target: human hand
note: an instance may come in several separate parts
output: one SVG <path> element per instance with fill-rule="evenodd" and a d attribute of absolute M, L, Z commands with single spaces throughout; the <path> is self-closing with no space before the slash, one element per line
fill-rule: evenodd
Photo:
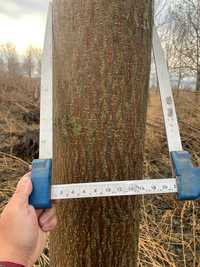
<path fill-rule="evenodd" d="M 32 185 L 29 173 L 22 178 L 19 182 L 17 186 L 16 191 L 10 200 L 0 216 L 0 261 L 4 261 L 11 262 L 23 265 L 29 267 L 33 265 L 36 261 L 42 252 L 47 238 L 47 232 L 52 230 L 56 227 L 57 221 L 55 206 L 51 209 L 45 210 L 35 210 L 28 202 L 29 197 L 32 191 Z"/>

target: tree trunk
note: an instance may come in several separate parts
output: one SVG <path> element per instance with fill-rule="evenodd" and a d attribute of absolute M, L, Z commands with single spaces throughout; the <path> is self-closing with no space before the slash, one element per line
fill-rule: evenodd
<path fill-rule="evenodd" d="M 178 71 L 178 82 L 176 90 L 177 90 L 176 95 L 177 98 L 179 98 L 181 88 L 182 76 L 182 71 L 181 66 Z"/>
<path fill-rule="evenodd" d="M 200 91 L 200 65 L 197 69 L 197 73 L 196 84 L 196 91 Z"/>
<path fill-rule="evenodd" d="M 54 0 L 53 6 L 54 36 L 54 140 L 53 183 L 68 183 L 136 179 L 141 179 L 143 175 L 143 153 L 149 78 L 151 53 L 152 13 L 152 2 L 143 0 L 84 0 Z M 135 267 L 137 262 L 140 205 L 138 197 L 114 197 L 110 198 L 82 199 L 64 201 L 58 208 L 59 227 L 51 236 L 50 252 L 52 257 L 50 266 L 57 267 Z"/>

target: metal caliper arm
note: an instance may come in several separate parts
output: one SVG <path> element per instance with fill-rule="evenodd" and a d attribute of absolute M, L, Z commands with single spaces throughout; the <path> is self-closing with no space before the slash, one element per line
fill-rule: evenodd
<path fill-rule="evenodd" d="M 52 60 L 53 55 L 52 40 L 53 39 L 52 32 L 52 4 L 50 1 L 48 12 L 46 29 L 44 46 L 42 59 L 41 80 L 40 110 L 40 132 L 39 155 L 39 159 L 33 160 L 32 165 L 32 174 L 31 181 L 32 179 L 33 190 L 29 200 L 29 203 L 36 208 L 44 209 L 51 207 L 51 201 L 50 197 L 51 191 L 52 160 L 52 153 L 53 125 L 52 120 L 53 106 L 52 102 L 53 72 Z"/>
<path fill-rule="evenodd" d="M 52 16 L 50 7 L 46 34 L 46 38 L 44 50 L 42 73 L 42 81 L 41 108 L 40 141 L 40 159 L 33 161 L 32 170 L 32 175 L 33 191 L 30 198 L 30 204 L 37 208 L 51 208 L 51 198 L 55 199 L 91 197 L 148 194 L 153 194 L 174 193 L 178 191 L 178 200 L 192 200 L 197 199 L 200 195 L 200 169 L 193 167 L 189 153 L 182 150 L 182 146 L 181 142 L 173 96 L 170 84 L 169 74 L 160 41 L 155 29 L 153 36 L 153 47 L 157 72 L 159 83 L 161 98 L 168 144 L 173 167 L 176 178 L 160 179 L 153 179 L 126 181 L 106 182 L 79 184 L 63 185 L 51 186 L 52 160 L 47 158 L 52 158 L 52 59 Z"/>
<path fill-rule="evenodd" d="M 187 151 L 183 151 L 182 146 L 178 124 L 171 86 L 170 84 L 170 80 L 166 62 L 161 44 L 159 37 L 155 28 L 154 27 L 153 34 L 153 49 L 156 69 L 159 85 L 162 107 L 164 119 L 167 138 L 170 155 L 173 169 L 175 175 L 177 179 L 178 199 L 181 200 L 192 200 L 197 199 L 200 195 L 200 168 L 194 168 L 191 160 L 190 155 Z"/>

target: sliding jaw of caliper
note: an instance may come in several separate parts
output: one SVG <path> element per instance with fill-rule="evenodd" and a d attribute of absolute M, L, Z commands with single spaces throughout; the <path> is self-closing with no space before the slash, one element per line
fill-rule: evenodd
<path fill-rule="evenodd" d="M 166 132 L 172 166 L 176 179 L 172 178 L 164 179 L 152 179 L 128 181 L 120 181 L 78 184 L 60 185 L 51 186 L 52 166 L 52 159 L 46 159 L 52 152 L 52 63 L 52 7 L 50 3 L 46 33 L 43 60 L 42 64 L 41 105 L 40 134 L 40 159 L 33 160 L 32 167 L 32 178 L 33 190 L 30 199 L 30 204 L 36 208 L 44 209 L 52 206 L 53 191 L 53 187 L 61 198 L 75 198 L 90 197 L 113 196 L 166 193 L 177 193 L 178 200 L 194 200 L 200 197 L 200 169 L 193 167 L 188 151 L 183 151 L 180 136 L 173 97 L 170 82 L 168 70 L 159 38 L 155 29 L 153 32 L 153 49 L 157 74 L 159 85 L 163 112 Z M 62 192 L 68 188 L 70 190 L 69 195 L 65 191 L 65 197 Z M 74 194 L 76 190 L 76 196 Z"/>
<path fill-rule="evenodd" d="M 107 184 L 107 188 L 109 188 L 108 185 L 112 187 L 117 183 L 126 183 L 136 188 L 133 188 L 134 192 L 130 190 L 129 194 L 125 193 L 123 195 L 120 191 L 115 193 L 116 196 L 129 195 L 150 194 L 151 192 L 145 191 L 145 188 L 141 188 L 141 184 L 137 189 L 137 184 L 142 182 L 145 184 L 149 182 L 151 183 L 152 190 L 152 194 L 161 193 L 173 193 L 177 192 L 177 198 L 180 200 L 197 200 L 200 196 L 200 168 L 193 167 L 192 162 L 190 158 L 190 154 L 186 151 L 177 151 L 175 152 L 171 152 L 171 156 L 173 167 L 174 172 L 176 176 L 176 186 L 174 186 L 174 178 L 160 179 L 132 181 L 108 182 L 90 183 L 90 185 L 97 185 L 97 187 L 104 187 L 104 191 L 106 192 L 105 184 Z M 32 175 L 33 191 L 30 198 L 30 204 L 36 208 L 44 209 L 46 208 L 50 208 L 52 203 L 51 196 L 52 189 L 51 185 L 52 163 L 51 159 L 44 160 L 40 159 L 35 159 L 32 164 Z M 159 191 L 155 191 L 155 182 L 159 183 L 164 179 L 166 184 L 172 183 L 171 189 L 167 188 L 167 190 L 163 189 Z M 71 185 L 72 190 L 76 190 L 77 187 L 84 186 L 84 183 L 78 184 Z M 89 195 L 88 197 L 101 197 L 101 195 L 94 193 L 93 196 Z M 107 196 L 113 196 L 113 194 L 111 195 L 108 191 Z M 70 199 L 75 198 L 72 193 Z M 82 198 L 85 196 L 78 196 L 77 194 L 77 198 Z M 85 185 L 88 186 L 87 182 Z M 104 192 L 104 196 L 106 196 Z"/>
<path fill-rule="evenodd" d="M 187 151 L 174 151 L 176 152 L 171 152 L 171 156 L 173 167 L 174 172 L 176 176 L 177 180 L 178 199 L 181 200 L 195 200 L 199 198 L 200 196 L 200 168 L 195 168 L 192 163 L 190 155 Z"/>

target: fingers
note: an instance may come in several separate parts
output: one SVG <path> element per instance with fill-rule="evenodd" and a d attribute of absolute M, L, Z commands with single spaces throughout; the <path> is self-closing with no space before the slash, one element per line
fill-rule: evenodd
<path fill-rule="evenodd" d="M 37 217 L 38 219 L 42 214 L 44 211 L 43 209 L 37 209 L 35 210 Z"/>
<path fill-rule="evenodd" d="M 39 218 L 39 223 L 43 231 L 45 231 L 45 232 L 53 230 L 56 227 L 57 223 L 56 209 L 54 205 L 52 208 L 44 211 Z"/>
<path fill-rule="evenodd" d="M 30 195 L 32 191 L 32 185 L 30 177 L 31 179 L 31 174 L 29 173 L 25 175 L 24 175 L 18 183 L 17 186 L 16 190 L 13 196 L 13 199 L 16 201 L 20 201 L 18 202 L 22 204 L 27 203 L 28 205 L 28 200 Z"/>

